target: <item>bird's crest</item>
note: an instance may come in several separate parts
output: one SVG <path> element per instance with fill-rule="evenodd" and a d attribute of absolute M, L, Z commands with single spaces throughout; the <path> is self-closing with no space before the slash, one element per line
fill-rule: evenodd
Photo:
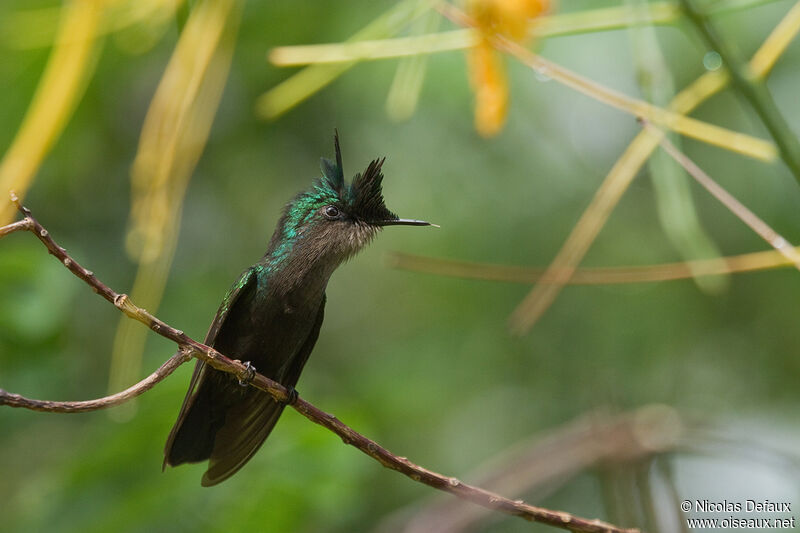
<path fill-rule="evenodd" d="M 353 212 L 368 221 L 387 220 L 399 218 L 385 206 L 382 190 L 383 175 L 381 171 L 385 158 L 372 160 L 363 173 L 356 174 L 348 191 L 348 202 Z"/>
<path fill-rule="evenodd" d="M 336 163 L 326 158 L 321 158 L 321 168 L 324 178 L 331 189 L 335 191 L 339 197 L 341 196 L 345 188 L 341 153 L 339 141 L 338 130 L 335 130 L 334 141 Z"/>
<path fill-rule="evenodd" d="M 345 208 L 350 214 L 366 221 L 391 220 L 398 217 L 385 206 L 382 190 L 383 175 L 381 171 L 385 158 L 376 159 L 371 161 L 363 173 L 356 174 L 349 185 L 345 184 L 338 131 L 335 130 L 334 143 L 336 163 L 326 158 L 321 158 L 321 167 L 324 183 L 334 192 Z"/>

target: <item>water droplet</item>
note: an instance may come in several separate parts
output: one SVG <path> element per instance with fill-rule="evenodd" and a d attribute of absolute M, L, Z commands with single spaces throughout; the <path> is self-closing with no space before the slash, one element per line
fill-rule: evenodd
<path fill-rule="evenodd" d="M 453 477 L 448 479 L 448 483 L 452 486 L 455 487 L 459 485 L 460 483 L 460 482 L 457 478 Z"/>
<path fill-rule="evenodd" d="M 70 258 L 64 258 L 63 261 L 64 266 L 68 267 L 71 266 L 72 262 Z"/>
<path fill-rule="evenodd" d="M 706 53 L 703 58 L 703 65 L 707 70 L 712 71 L 719 69 L 722 65 L 722 59 L 719 53 L 713 50 Z"/>
<path fill-rule="evenodd" d="M 42 229 L 40 232 L 40 234 L 42 237 L 46 237 L 48 235 L 48 231 L 46 229 Z"/>
<path fill-rule="evenodd" d="M 534 74 L 536 79 L 541 82 L 547 82 L 553 79 L 548 75 L 550 70 L 546 67 L 542 67 L 540 68 L 534 68 Z"/>
<path fill-rule="evenodd" d="M 781 236 L 779 235 L 774 238 L 772 242 L 772 246 L 779 250 L 787 246 L 787 241 Z"/>

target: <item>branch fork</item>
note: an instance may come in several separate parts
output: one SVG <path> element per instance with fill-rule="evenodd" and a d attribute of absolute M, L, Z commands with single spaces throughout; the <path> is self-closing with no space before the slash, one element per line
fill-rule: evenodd
<path fill-rule="evenodd" d="M 512 500 L 478 487 L 467 484 L 454 477 L 443 476 L 396 455 L 346 425 L 333 415 L 323 411 L 301 398 L 293 391 L 257 372 L 250 364 L 228 358 L 216 350 L 196 341 L 134 304 L 128 295 L 116 292 L 69 256 L 67 252 L 54 241 L 47 230 L 34 218 L 30 210 L 23 206 L 12 191 L 11 199 L 23 216 L 21 220 L 0 228 L 0 238 L 17 231 L 28 231 L 34 234 L 64 266 L 127 316 L 144 324 L 156 333 L 176 343 L 179 349 L 152 374 L 138 383 L 119 393 L 94 400 L 63 402 L 31 399 L 0 389 L 0 406 L 17 407 L 46 412 L 71 413 L 99 410 L 121 404 L 147 391 L 170 375 L 175 369 L 192 358 L 202 360 L 214 368 L 234 375 L 242 382 L 270 394 L 277 401 L 287 403 L 298 412 L 313 422 L 326 428 L 338 435 L 344 443 L 355 447 L 388 468 L 399 472 L 414 480 L 489 509 L 567 530 L 586 533 L 638 533 L 637 529 L 625 529 L 597 520 L 590 520 L 560 511 L 555 511 L 530 505 L 521 500 Z"/>

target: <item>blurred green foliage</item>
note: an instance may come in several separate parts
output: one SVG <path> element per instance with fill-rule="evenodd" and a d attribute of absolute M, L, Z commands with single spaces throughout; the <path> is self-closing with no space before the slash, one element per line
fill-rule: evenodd
<path fill-rule="evenodd" d="M 469 481 L 470 471 L 523 438 L 549 430 L 602 405 L 623 409 L 661 401 L 749 436 L 750 447 L 774 446 L 797 449 L 800 424 L 797 419 L 800 329 L 795 315 L 800 276 L 792 269 L 735 276 L 723 294 L 703 295 L 690 280 L 648 285 L 568 288 L 527 337 L 508 335 L 506 317 L 530 288 L 524 286 L 441 278 L 384 268 L 382 257 L 390 251 L 522 265 L 547 265 L 606 173 L 639 128 L 633 119 L 555 84 L 509 60 L 512 94 L 509 120 L 501 135 L 486 141 L 474 132 L 463 53 L 431 56 L 417 113 L 407 123 L 388 121 L 383 110 L 396 62 L 363 63 L 275 123 L 258 122 L 252 109 L 257 96 L 290 74 L 266 64 L 265 55 L 270 46 L 341 41 L 391 5 L 387 2 L 276 1 L 246 4 L 230 76 L 214 128 L 187 192 L 177 253 L 159 317 L 200 340 L 230 282 L 262 254 L 284 202 L 318 175 L 318 157 L 331 155 L 333 127 L 340 130 L 346 173 L 352 176 L 376 156 L 387 155 L 385 193 L 389 207 L 401 215 L 439 222 L 441 230 L 392 228 L 332 278 L 322 335 L 297 389 L 304 397 L 395 452 L 430 468 Z M 103 412 L 66 416 L 0 408 L 0 531 L 96 532 L 115 531 L 366 531 L 401 507 L 432 498 L 432 490 L 392 473 L 288 409 L 265 446 L 239 474 L 213 490 L 199 487 L 203 465 L 161 471 L 162 448 L 188 383 L 192 365 L 188 365 L 140 399 L 132 419 L 116 423 Z M 73 256 L 119 292 L 129 290 L 136 268 L 123 251 L 129 204 L 129 171 L 145 112 L 177 37 L 177 25 L 146 53 L 137 53 L 112 34 L 80 106 L 38 175 L 25 203 Z M 14 234 L 0 242 L 0 387 L 34 398 L 87 399 L 105 394 L 109 353 L 118 313 L 51 259 L 32 235 Z M 800 243 L 800 188 L 781 163 L 767 165 L 687 140 L 683 149 L 726 188 L 794 244 Z M 733 495 L 800 502 L 797 472 L 734 454 L 711 458 L 677 457 L 676 484 L 681 497 L 719 499 Z M 652 182 L 637 178 L 586 257 L 587 265 L 643 264 L 681 260 L 659 224 Z M 552 39 L 540 44 L 544 56 L 627 94 L 639 96 L 629 34 L 625 30 Z M 47 49 L 6 49 L 0 52 L 0 150 L 11 142 L 47 57 Z M 724 255 L 764 249 L 764 243 L 695 184 L 690 185 L 702 224 Z M 683 24 L 655 29 L 667 65 L 679 89 L 703 72 L 704 45 L 691 27 Z M 721 29 L 748 57 L 793 3 L 781 1 L 718 18 Z M 536 503 L 591 517 L 607 517 L 599 478 L 592 471 Z M 795 42 L 778 64 L 767 83 L 789 123 L 800 129 L 800 49 Z M 743 100 L 728 89 L 697 110 L 700 119 L 766 138 L 765 130 Z M 169 342 L 150 336 L 143 366 L 153 370 L 173 352 Z M 515 518 L 495 517 L 479 526 L 486 531 L 547 531 Z M 601 5 L 601 1 L 562 2 L 565 10 Z M 30 5 L 17 0 L 0 5 L 0 15 Z"/>

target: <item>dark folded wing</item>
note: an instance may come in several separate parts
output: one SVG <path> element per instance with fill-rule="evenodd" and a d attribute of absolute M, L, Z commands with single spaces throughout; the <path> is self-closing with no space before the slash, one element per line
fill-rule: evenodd
<path fill-rule="evenodd" d="M 200 393 L 206 380 L 207 370 L 204 362 L 197 361 L 190 383 L 176 422 L 171 431 L 165 446 L 164 467 L 168 464 L 174 466 L 187 462 L 197 462 L 208 458 L 212 448 L 215 430 L 213 416 L 209 416 L 208 411 L 214 408 L 212 399 Z M 215 339 L 231 310 L 242 295 L 255 289 L 256 281 L 255 269 L 251 267 L 242 273 L 238 281 L 233 285 L 224 299 L 209 329 L 204 342 L 206 345 L 213 346 Z M 198 408 L 191 412 L 193 407 L 199 403 Z"/>
<path fill-rule="evenodd" d="M 238 471 L 258 450 L 272 430 L 284 408 L 284 404 L 277 403 L 267 394 L 262 391 L 252 388 L 247 391 L 246 399 L 229 408 L 226 414 L 226 423 L 217 432 L 207 471 L 204 475 L 201 482 L 203 486 L 211 486 L 223 481 Z M 285 375 L 279 380 L 284 386 L 294 387 L 318 337 L 324 315 L 325 297 L 323 296 L 314 324 L 302 346 L 294 358 Z"/>

